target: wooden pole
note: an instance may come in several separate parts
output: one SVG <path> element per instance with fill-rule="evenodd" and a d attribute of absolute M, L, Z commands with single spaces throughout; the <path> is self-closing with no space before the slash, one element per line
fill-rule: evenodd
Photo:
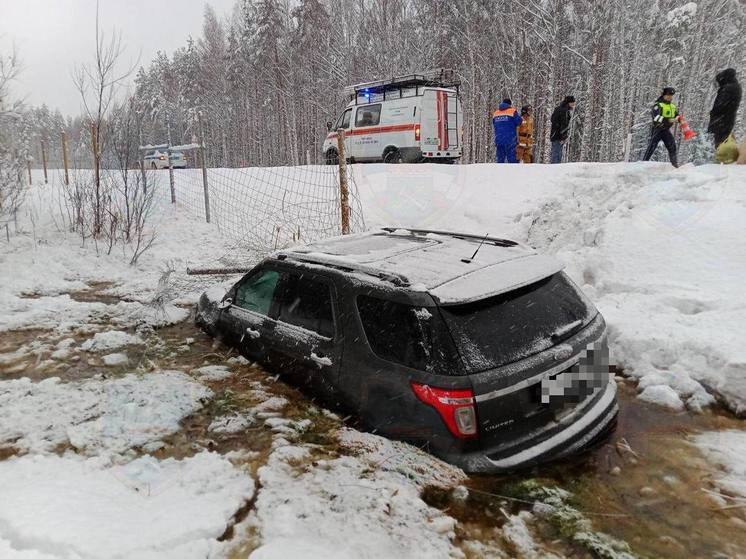
<path fill-rule="evenodd" d="M 42 159 L 43 168 L 44 176 L 44 180 L 45 184 L 48 184 L 47 160 L 46 155 L 45 144 L 44 139 L 40 140 Z"/>
<path fill-rule="evenodd" d="M 349 195 L 346 158 L 344 141 L 345 139 L 345 131 L 341 129 L 337 131 L 339 176 L 340 188 L 341 220 L 341 231 L 344 236 L 350 233 L 350 218 Z"/>
<path fill-rule="evenodd" d="M 32 184 L 31 164 L 31 159 L 27 157 L 27 165 L 28 177 L 29 185 L 30 187 L 33 183 Z"/>
<path fill-rule="evenodd" d="M 202 120 L 202 113 L 198 112 L 198 119 L 200 138 L 200 154 L 202 170 L 204 195 L 204 203 L 206 222 L 209 223 L 211 219 L 210 214 L 210 208 L 209 195 L 207 171 L 206 167 L 205 148 L 205 141 Z"/>
<path fill-rule="evenodd" d="M 171 151 L 171 147 L 172 143 L 171 136 L 170 121 L 167 116 L 168 144 L 169 146 L 167 152 L 169 165 L 168 169 L 169 171 L 169 175 L 171 198 L 171 203 L 175 204 L 176 200 L 175 193 L 175 180 L 172 162 Z"/>
<path fill-rule="evenodd" d="M 68 157 L 67 148 L 67 137 L 66 132 L 63 131 L 61 134 L 62 142 L 63 159 L 64 169 L 64 177 L 65 185 L 69 185 Z"/>

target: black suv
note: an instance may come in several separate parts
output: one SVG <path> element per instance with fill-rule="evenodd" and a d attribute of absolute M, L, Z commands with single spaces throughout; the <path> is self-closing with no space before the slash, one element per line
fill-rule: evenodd
<path fill-rule="evenodd" d="M 392 228 L 338 238 L 277 253 L 253 268 L 222 297 L 208 290 L 199 301 L 196 322 L 210 333 L 223 336 L 246 355 L 359 417 L 368 429 L 421 446 L 470 472 L 499 472 L 522 467 L 574 453 L 611 431 L 617 414 L 616 386 L 609 371 L 604 320 L 592 304 L 562 271 L 562 263 L 518 243 L 503 239 L 437 231 Z"/>

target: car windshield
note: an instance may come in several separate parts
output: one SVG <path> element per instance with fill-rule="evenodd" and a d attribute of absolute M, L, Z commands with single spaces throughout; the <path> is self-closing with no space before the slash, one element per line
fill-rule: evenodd
<path fill-rule="evenodd" d="M 441 312 L 452 334 L 468 372 L 472 373 L 502 366 L 547 349 L 569 336 L 591 321 L 597 312 L 593 306 L 564 273 L 558 273 L 546 279 L 523 288 L 504 294 L 467 304 L 442 306 Z"/>

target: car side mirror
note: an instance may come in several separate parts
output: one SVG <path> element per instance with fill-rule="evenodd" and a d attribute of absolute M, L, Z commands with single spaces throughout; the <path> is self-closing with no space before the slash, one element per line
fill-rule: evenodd
<path fill-rule="evenodd" d="M 233 299 L 229 297 L 219 303 L 218 307 L 221 311 L 229 307 L 233 304 Z"/>
<path fill-rule="evenodd" d="M 326 124 L 327 131 L 331 131 L 332 127 L 332 123 L 331 121 L 327 121 Z"/>

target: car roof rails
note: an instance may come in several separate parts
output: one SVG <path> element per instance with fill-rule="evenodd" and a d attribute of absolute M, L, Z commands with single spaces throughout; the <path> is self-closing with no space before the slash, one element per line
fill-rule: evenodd
<path fill-rule="evenodd" d="M 470 240 L 490 242 L 498 246 L 508 247 L 517 246 L 521 244 L 511 240 L 488 236 L 484 236 L 472 234 L 452 232 L 448 231 L 413 228 L 401 227 L 383 227 L 382 230 L 392 233 L 399 230 L 407 231 L 413 234 L 420 235 L 432 234 L 451 237 L 459 239 L 466 239 Z"/>
<path fill-rule="evenodd" d="M 328 257 L 318 254 L 313 255 L 296 252 L 284 252 L 276 254 L 276 258 L 280 260 L 292 259 L 305 263 L 319 265 L 347 272 L 359 272 L 388 282 L 398 287 L 409 287 L 411 284 L 409 279 L 404 275 L 399 273 L 383 271 L 377 268 L 341 258 Z"/>

